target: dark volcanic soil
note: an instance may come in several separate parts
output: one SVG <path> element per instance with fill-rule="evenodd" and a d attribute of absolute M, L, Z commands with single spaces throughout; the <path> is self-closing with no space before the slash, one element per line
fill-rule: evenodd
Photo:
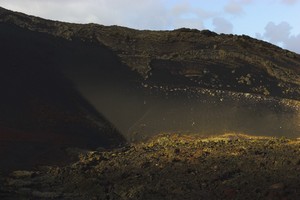
<path fill-rule="evenodd" d="M 237 134 L 229 134 L 211 138 L 201 138 L 197 136 L 180 136 L 173 134 L 171 135 L 160 135 L 145 143 L 141 143 L 110 151 L 79 151 L 79 161 L 65 167 L 45 167 L 35 171 L 17 171 L 11 174 L 8 178 L 2 179 L 1 199 L 300 199 L 300 181 L 299 177 L 300 165 L 300 142 L 296 140 L 290 140 L 283 138 L 251 137 Z"/>
<path fill-rule="evenodd" d="M 73 24 L 47 20 L 0 8 L 0 92 L 0 199 L 193 199 L 300 199 L 300 143 L 297 139 L 300 135 L 300 55 L 246 36 L 218 34 L 205 30 L 180 29 L 172 31 L 141 31 L 115 26 L 108 27 L 94 24 Z M 207 138 L 212 135 L 220 135 L 228 132 L 278 137 L 254 137 L 232 134 Z M 70 158 L 76 158 L 77 162 L 62 166 Z M 101 147 L 96 151 L 81 150 L 77 148 L 87 149 Z M 33 171 L 16 171 L 8 175 L 7 170 L 29 170 Z M 32 167 L 43 164 L 51 167 Z"/>
<path fill-rule="evenodd" d="M 0 130 L 10 128 L 30 136 L 33 132 L 40 139 L 46 131 L 54 135 L 60 134 L 65 138 L 80 137 L 88 138 L 86 142 L 77 141 L 73 146 L 91 148 L 98 144 L 103 147 L 115 146 L 129 140 L 137 140 L 151 136 L 161 132 L 204 133 L 222 134 L 226 131 L 235 131 L 257 135 L 268 134 L 274 136 L 283 135 L 289 137 L 299 135 L 298 110 L 285 113 L 286 106 L 279 105 L 282 100 L 291 99 L 296 101 L 300 99 L 300 55 L 261 41 L 245 36 L 218 34 L 205 30 L 180 29 L 172 31 L 142 31 L 116 26 L 105 26 L 94 24 L 74 24 L 47 20 L 0 8 L 0 56 L 1 60 L 0 71 Z M 11 135 L 1 131 L 0 138 L 7 137 Z M 200 93 L 205 89 L 209 92 L 208 97 Z M 262 101 L 251 100 L 252 96 L 259 97 Z M 221 91 L 220 95 L 213 96 L 217 91 Z M 234 99 L 236 94 L 244 97 Z M 262 127 L 267 123 L 269 127 Z M 269 124 L 276 124 L 274 128 Z"/>

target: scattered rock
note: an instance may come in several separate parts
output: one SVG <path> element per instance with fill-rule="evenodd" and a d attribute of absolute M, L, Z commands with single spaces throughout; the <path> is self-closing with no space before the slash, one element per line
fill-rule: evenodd
<path fill-rule="evenodd" d="M 31 171 L 16 171 L 12 172 L 11 176 L 15 178 L 24 178 L 28 177 L 29 178 L 33 177 L 33 176 L 38 174 L 37 172 Z"/>
<path fill-rule="evenodd" d="M 133 145 L 129 147 L 106 151 L 90 151 L 83 154 L 80 160 L 66 167 L 53 167 L 43 168 L 36 174 L 29 171 L 18 171 L 5 180 L 1 192 L 17 199 L 91 199 L 95 198 L 106 199 L 225 199 L 258 199 L 264 197 L 268 199 L 294 199 L 300 196 L 300 187 L 297 175 L 299 171 L 295 170 L 298 166 L 297 162 L 285 162 L 292 158 L 300 160 L 299 150 L 300 144 L 296 139 L 283 142 L 281 138 L 252 137 L 244 135 L 232 134 L 208 138 L 202 138 L 195 136 L 182 136 L 174 134 L 158 135 L 146 142 Z M 241 149 L 245 153 L 240 153 Z"/>
<path fill-rule="evenodd" d="M 285 185 L 282 183 L 277 183 L 272 185 L 268 188 L 276 190 L 283 189 L 284 189 Z"/>

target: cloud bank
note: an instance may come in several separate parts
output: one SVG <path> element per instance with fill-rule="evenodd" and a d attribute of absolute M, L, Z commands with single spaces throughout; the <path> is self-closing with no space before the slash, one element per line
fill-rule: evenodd
<path fill-rule="evenodd" d="M 272 43 L 282 46 L 282 47 L 299 53 L 300 51 L 300 34 L 296 35 L 291 34 L 291 31 L 293 28 L 290 24 L 286 22 L 282 22 L 278 24 L 276 24 L 273 22 L 269 22 L 265 27 L 265 32 L 262 34 L 257 33 L 256 36 L 259 39 L 264 39 L 271 42 Z"/>
<path fill-rule="evenodd" d="M 204 21 L 212 22 L 214 18 L 219 17 L 220 13 L 217 11 L 206 10 L 200 6 L 195 5 L 195 0 L 153 0 L 149 1 L 133 0 L 48 0 L 0 0 L 0 6 L 17 11 L 42 17 L 56 20 L 80 23 L 97 23 L 107 25 L 119 25 L 139 29 L 151 29 L 156 30 L 169 29 L 173 29 L 185 27 L 190 28 L 195 28 L 201 30 L 206 28 L 204 25 Z M 224 18 L 223 22 L 217 20 L 216 25 L 218 32 L 228 32 L 230 28 L 228 24 L 225 24 Z M 221 30 L 223 26 L 225 29 Z"/>
<path fill-rule="evenodd" d="M 167 4 L 169 0 L 153 0 L 149 1 L 133 0 L 53 0 L 0 0 L 0 5 L 10 9 L 36 15 L 41 17 L 54 19 L 64 21 L 82 23 L 90 23 L 92 22 L 107 25 L 120 25 L 140 29 L 171 29 L 185 27 L 203 29 L 203 20 L 207 18 L 212 14 L 200 8 L 195 8 L 187 1 L 179 1 L 168 7 Z"/>

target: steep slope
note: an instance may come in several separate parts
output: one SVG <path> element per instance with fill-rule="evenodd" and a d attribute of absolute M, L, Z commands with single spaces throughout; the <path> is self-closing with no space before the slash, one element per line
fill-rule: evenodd
<path fill-rule="evenodd" d="M 300 91 L 299 87 L 300 81 L 300 57 L 298 54 L 288 51 L 267 43 L 245 36 L 217 34 L 206 30 L 202 31 L 186 29 L 180 29 L 172 31 L 141 31 L 115 26 L 107 27 L 94 24 L 81 25 L 56 22 L 28 16 L 19 13 L 15 13 L 1 9 L 0 13 L 2 22 L 9 23 L 34 31 L 47 33 L 52 35 L 70 40 L 79 39 L 85 41 L 91 41 L 99 44 L 104 45 L 113 50 L 118 57 L 132 69 L 138 71 L 145 79 L 147 84 L 154 85 L 160 84 L 182 86 L 188 85 L 209 88 L 262 94 L 295 99 L 300 99 Z"/>
<path fill-rule="evenodd" d="M 33 107 L 26 105 L 14 112 L 10 111 L 21 106 L 22 98 L 30 99 L 36 97 L 35 88 L 39 88 L 40 103 L 50 101 L 60 105 L 56 110 L 68 109 L 68 104 L 79 96 L 80 107 L 84 107 L 84 111 L 101 113 L 126 139 L 132 141 L 145 139 L 162 132 L 169 132 L 207 134 L 220 134 L 226 132 L 240 132 L 256 135 L 268 134 L 272 136 L 281 136 L 298 137 L 300 133 L 299 127 L 300 111 L 299 103 L 300 97 L 300 55 L 246 36 L 217 34 L 206 30 L 202 31 L 187 29 L 180 29 L 172 31 L 141 31 L 115 26 L 105 26 L 93 24 L 73 24 L 47 20 L 0 8 L 1 59 L 5 65 L 1 65 L 4 85 L 11 84 L 7 77 L 14 76 L 16 80 L 23 80 L 16 85 L 21 85 L 17 91 L 22 91 L 14 98 L 21 100 L 13 104 L 9 97 L 3 104 L 5 124 L 11 124 L 17 113 L 23 113 L 23 108 Z M 30 108 L 26 115 L 26 120 L 19 120 L 19 123 L 26 123 L 33 118 Z M 48 83 L 55 86 L 48 101 L 49 92 L 44 90 Z M 39 125 L 47 130 L 53 130 L 46 122 Z M 69 129 L 80 130 L 75 122 L 70 124 Z M 46 117 L 41 112 L 36 119 Z M 74 111 L 70 116 L 79 116 Z M 6 117 L 13 113 L 10 121 Z M 12 91 L 7 87 L 7 95 Z M 11 125 L 16 128 L 22 125 Z M 28 90 L 22 90 L 27 85 Z"/>
<path fill-rule="evenodd" d="M 75 68 L 89 62 L 91 67 L 95 62 L 104 65 L 108 65 L 116 63 L 115 59 L 105 47 L 96 47 L 92 44 L 76 41 L 72 42 L 46 34 L 29 31 L 10 24 L 0 23 L 0 42 L 1 46 L 0 85 L 1 96 L 0 101 L 0 153 L 1 159 L 0 163 L 1 169 L 28 167 L 38 164 L 62 163 L 67 159 L 64 149 L 69 147 L 92 148 L 102 147 L 111 148 L 125 143 L 125 139 L 112 124 L 87 101 L 64 73 L 68 70 L 81 75 L 78 77 L 93 79 L 89 74 L 86 78 Z M 113 76 L 119 78 L 116 74 L 125 74 L 118 70 Z M 104 79 L 103 82 L 109 83 Z"/>
<path fill-rule="evenodd" d="M 206 30 L 179 29 L 172 31 L 141 31 L 115 26 L 108 27 L 94 24 L 73 24 L 47 20 L 7 10 L 0 8 L 0 167 L 0 199 L 26 199 L 30 198 L 49 199 L 177 199 L 202 197 L 206 199 L 284 198 L 293 199 L 299 196 L 299 181 L 297 177 L 299 162 L 300 113 L 300 55 L 246 36 L 217 34 Z M 79 155 L 79 161 L 63 166 L 31 168 L 40 165 L 61 165 L 70 160 L 67 152 Z M 16 171 L 9 176 L 4 173 L 10 170 L 27 168 L 31 171 Z M 282 138 L 264 137 L 253 137 L 253 135 L 278 136 Z M 225 133 L 235 133 L 216 137 L 205 137 Z M 99 147 L 96 151 L 86 151 L 77 148 L 89 149 Z M 123 144 L 147 139 L 146 142 Z M 154 137 L 160 133 L 168 133 Z M 286 139 L 281 136 L 295 138 Z"/>

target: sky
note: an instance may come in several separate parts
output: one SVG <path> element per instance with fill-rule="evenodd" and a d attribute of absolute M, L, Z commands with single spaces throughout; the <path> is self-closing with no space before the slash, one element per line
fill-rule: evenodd
<path fill-rule="evenodd" d="M 115 25 L 124 26 L 137 29 L 164 30 L 170 30 L 183 27 L 190 28 L 195 28 L 200 30 L 207 29 L 219 33 L 244 34 L 259 39 L 267 41 L 300 54 L 300 0 L 0 0 L 0 6 L 12 10 L 49 19 L 63 21 L 78 23 L 96 23 L 106 25 Z"/>

